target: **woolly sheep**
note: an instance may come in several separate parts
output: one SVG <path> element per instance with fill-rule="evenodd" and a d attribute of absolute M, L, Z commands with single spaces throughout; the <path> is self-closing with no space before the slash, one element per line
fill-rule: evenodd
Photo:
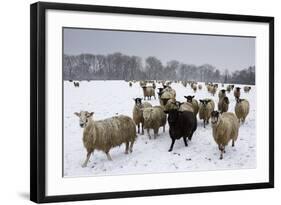
<path fill-rule="evenodd" d="M 243 123 L 244 123 L 246 118 L 249 113 L 250 106 L 248 100 L 245 99 L 241 99 L 237 98 L 236 101 L 235 109 L 235 113 L 240 123 L 241 120 L 242 122 Z"/>
<path fill-rule="evenodd" d="M 226 91 L 227 90 L 223 89 L 221 90 L 220 90 L 218 94 L 219 100 L 223 98 L 224 97 L 226 97 Z"/>
<path fill-rule="evenodd" d="M 196 96 L 192 96 L 188 95 L 190 96 L 184 96 L 187 100 L 187 102 L 192 103 L 192 106 L 194 111 L 195 117 L 198 113 L 199 109 L 198 101 L 195 99 L 193 98 Z"/>
<path fill-rule="evenodd" d="M 240 90 L 241 88 L 240 87 L 236 87 L 234 91 L 234 94 L 235 98 L 240 98 L 240 93 L 241 95 Z"/>
<path fill-rule="evenodd" d="M 247 93 L 251 90 L 251 87 L 249 86 L 244 86 L 244 92 Z"/>
<path fill-rule="evenodd" d="M 160 105 L 165 106 L 168 100 L 171 99 L 175 99 L 176 97 L 176 91 L 173 89 L 169 87 L 164 87 L 166 88 L 158 88 L 159 90 L 158 94 L 159 98 L 159 101 Z"/>
<path fill-rule="evenodd" d="M 200 101 L 199 108 L 199 119 L 203 119 L 204 128 L 207 123 L 209 123 L 210 115 L 211 117 L 211 112 L 214 111 L 215 105 L 214 101 L 211 99 L 205 99 L 201 100 L 198 101 Z"/>
<path fill-rule="evenodd" d="M 202 89 L 202 85 L 200 83 L 198 86 L 199 91 L 200 90 Z"/>
<path fill-rule="evenodd" d="M 140 133 L 140 126 L 141 124 L 142 134 L 144 134 L 144 130 L 143 126 L 144 122 L 143 116 L 143 112 L 142 109 L 144 108 L 151 107 L 153 106 L 149 103 L 147 102 L 143 102 L 142 104 L 142 99 L 140 98 L 136 98 L 134 99 L 135 103 L 133 110 L 133 119 L 135 123 L 138 128 L 138 133 Z"/>
<path fill-rule="evenodd" d="M 179 101 L 179 107 L 178 111 L 184 112 L 182 111 L 188 111 L 194 113 L 195 116 L 195 114 L 192 103 L 186 102 L 180 103 Z"/>
<path fill-rule="evenodd" d="M 167 151 L 171 152 L 173 149 L 174 144 L 177 139 L 183 138 L 185 146 L 188 146 L 187 141 L 187 137 L 190 141 L 191 140 L 194 132 L 196 131 L 197 127 L 197 120 L 193 112 L 186 111 L 170 110 L 168 113 L 169 133 L 170 137 L 172 141 L 170 147 L 171 148 Z"/>
<path fill-rule="evenodd" d="M 110 156 L 109 152 L 112 147 L 120 146 L 121 144 L 125 143 L 126 147 L 125 148 L 125 154 L 128 154 L 128 152 L 132 152 L 133 145 L 135 141 L 136 137 L 136 130 L 134 121 L 130 117 L 122 115 L 116 116 L 102 120 L 96 121 L 93 120 L 92 117 L 94 113 L 92 112 L 82 111 L 79 113 L 75 112 L 74 114 L 79 117 L 79 123 L 82 129 L 84 127 L 83 134 L 83 144 L 87 151 L 87 156 L 85 161 L 81 167 L 86 167 L 90 157 L 94 150 L 100 150 L 104 152 L 107 156 L 108 160 L 112 160 L 111 156 Z"/>
<path fill-rule="evenodd" d="M 162 127 L 163 127 L 163 132 L 165 132 L 166 116 L 162 107 L 160 106 L 153 106 L 155 107 L 143 108 L 144 128 L 147 129 L 147 132 L 150 140 L 151 139 L 150 130 L 151 129 L 155 130 L 154 131 L 154 137 L 155 139 L 158 134 L 159 128 Z"/>
<path fill-rule="evenodd" d="M 219 150 L 221 151 L 220 155 L 220 159 L 223 159 L 223 153 L 225 153 L 225 146 L 227 146 L 230 140 L 231 141 L 232 139 L 232 146 L 234 146 L 239 134 L 239 123 L 237 118 L 234 113 L 226 112 L 221 114 L 217 111 L 213 111 L 211 114 L 211 120 L 213 135 L 213 137 L 218 146 Z"/>
<path fill-rule="evenodd" d="M 221 98 L 218 103 L 218 109 L 221 113 L 226 112 L 227 112 L 229 107 L 229 102 L 230 104 L 228 97 L 224 96 L 226 97 Z"/>
<path fill-rule="evenodd" d="M 210 93 L 214 96 L 216 94 L 217 88 L 216 86 L 211 86 L 210 91 Z"/>
<path fill-rule="evenodd" d="M 195 93 L 197 90 L 197 86 L 194 82 L 194 84 L 192 84 L 192 88 Z"/>
<path fill-rule="evenodd" d="M 147 96 L 148 101 L 149 99 L 150 101 L 152 96 L 156 99 L 155 95 L 155 91 L 153 87 L 151 86 L 144 86 L 142 87 L 143 89 L 144 101 Z"/>

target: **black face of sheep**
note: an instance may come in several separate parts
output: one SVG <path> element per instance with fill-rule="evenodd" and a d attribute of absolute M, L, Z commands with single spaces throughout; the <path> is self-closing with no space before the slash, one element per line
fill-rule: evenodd
<path fill-rule="evenodd" d="M 241 88 L 240 87 L 236 87 L 236 91 L 239 92 Z"/>
<path fill-rule="evenodd" d="M 205 108 L 205 105 L 206 107 L 208 103 L 212 101 L 210 100 L 199 100 Z"/>
<path fill-rule="evenodd" d="M 140 98 L 134 98 L 135 104 L 137 106 L 141 106 L 142 104 L 142 99 Z"/>
<path fill-rule="evenodd" d="M 212 111 L 211 114 L 211 122 L 213 125 L 218 123 L 220 113 L 217 111 Z"/>
<path fill-rule="evenodd" d="M 191 95 L 187 96 L 183 96 L 187 99 L 187 102 L 192 103 L 192 101 L 195 96 L 189 96 Z"/>
<path fill-rule="evenodd" d="M 175 110 L 172 110 L 168 111 L 168 112 L 169 134 L 172 141 L 170 147 L 171 148 L 167 151 L 171 152 L 173 149 L 174 144 L 177 139 L 183 138 L 183 139 L 185 146 L 188 146 L 187 141 L 187 137 L 190 141 L 192 138 L 193 134 L 197 128 L 197 122 L 196 118 L 193 113 L 194 112 L 184 111 L 180 111 L 173 109 Z"/>
<path fill-rule="evenodd" d="M 227 90 L 223 89 L 221 91 L 224 95 L 226 91 Z"/>

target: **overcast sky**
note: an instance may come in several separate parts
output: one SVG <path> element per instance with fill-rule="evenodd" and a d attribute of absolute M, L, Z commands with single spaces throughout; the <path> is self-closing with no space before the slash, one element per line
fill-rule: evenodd
<path fill-rule="evenodd" d="M 190 64 L 200 65 L 208 63 L 221 70 L 228 69 L 231 71 L 243 69 L 255 64 L 255 38 L 249 37 L 240 37 L 218 36 L 202 35 L 180 34 L 157 33 L 141 32 L 114 31 L 87 29 L 76 29 L 64 28 L 64 54 L 75 55 L 84 53 L 97 54 L 111 54 L 115 52 L 120 52 L 127 55 L 135 55 L 143 58 L 143 62 L 148 56 L 154 56 L 161 60 L 164 64 L 171 60 L 177 60 L 183 63 Z"/>

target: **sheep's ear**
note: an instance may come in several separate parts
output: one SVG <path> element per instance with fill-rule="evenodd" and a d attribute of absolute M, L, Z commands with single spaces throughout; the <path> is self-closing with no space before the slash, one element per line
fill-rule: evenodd
<path fill-rule="evenodd" d="M 92 117 L 94 113 L 95 112 L 91 112 L 87 114 L 87 117 Z"/>
<path fill-rule="evenodd" d="M 194 96 L 194 95 L 190 97 L 192 98 L 196 97 Z"/>
<path fill-rule="evenodd" d="M 203 100 L 198 100 L 202 103 L 203 103 Z"/>
<path fill-rule="evenodd" d="M 188 97 L 189 96 L 185 96 L 183 97 L 187 99 Z"/>
<path fill-rule="evenodd" d="M 73 114 L 75 115 L 79 117 L 80 117 L 80 113 L 76 112 Z"/>

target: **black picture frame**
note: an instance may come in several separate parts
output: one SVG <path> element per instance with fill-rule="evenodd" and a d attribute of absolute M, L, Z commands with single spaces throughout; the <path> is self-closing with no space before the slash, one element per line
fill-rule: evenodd
<path fill-rule="evenodd" d="M 252 189 L 270 188 L 274 188 L 274 17 L 239 15 L 211 13 L 194 12 L 167 10 L 162 10 L 138 8 L 115 7 L 90 5 L 75 4 L 55 3 L 40 2 L 30 5 L 30 199 L 35 202 L 40 203 L 85 200 L 91 200 L 117 198 L 149 196 L 206 192 L 211 192 Z M 45 164 L 46 152 L 46 129 L 45 125 L 46 121 L 46 94 L 45 92 L 46 88 L 45 73 L 46 75 L 45 61 L 46 13 L 48 9 L 58 10 L 77 11 L 126 14 L 133 15 L 144 15 L 170 17 L 223 20 L 236 21 L 258 22 L 267 23 L 269 27 L 269 113 L 269 181 L 261 183 L 255 183 L 232 185 L 211 186 L 149 190 L 117 192 L 80 194 L 70 195 L 46 196 L 46 191 L 45 187 L 46 183 L 46 168 Z"/>

